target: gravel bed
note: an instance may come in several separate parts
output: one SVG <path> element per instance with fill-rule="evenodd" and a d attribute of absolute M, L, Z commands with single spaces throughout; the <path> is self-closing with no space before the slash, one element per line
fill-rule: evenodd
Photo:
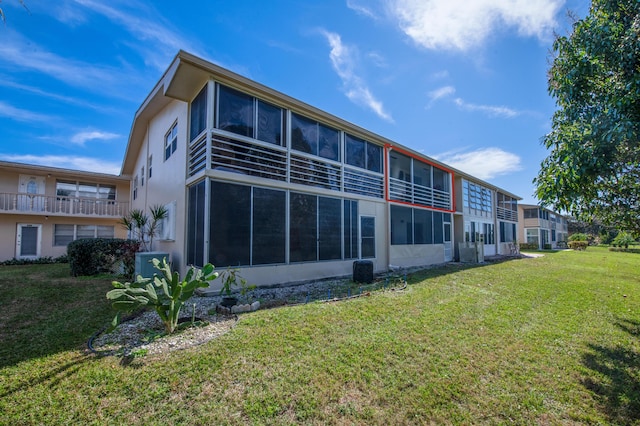
<path fill-rule="evenodd" d="M 128 356 L 138 354 L 150 355 L 169 352 L 203 344 L 228 332 L 237 323 L 237 316 L 215 314 L 215 307 L 218 299 L 209 297 L 193 297 L 182 308 L 181 315 L 187 322 L 191 321 L 195 306 L 195 317 L 208 324 L 201 326 L 196 326 L 181 330 L 171 335 L 164 335 L 164 326 L 157 313 L 153 310 L 146 311 L 139 315 L 122 323 L 112 332 L 98 334 L 90 343 L 90 348 L 99 355 L 117 355 Z"/>

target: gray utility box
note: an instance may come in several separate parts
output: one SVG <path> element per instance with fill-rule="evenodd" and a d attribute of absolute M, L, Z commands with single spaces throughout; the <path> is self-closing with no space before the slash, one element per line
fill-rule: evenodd
<path fill-rule="evenodd" d="M 358 260 L 353 263 L 353 281 L 359 283 L 373 283 L 373 262 L 369 260 Z"/>
<path fill-rule="evenodd" d="M 152 278 L 155 273 L 159 272 L 153 265 L 150 261 L 154 258 L 158 258 L 161 262 L 164 257 L 169 261 L 169 254 L 165 252 L 140 252 L 135 254 L 135 276 L 141 275 L 144 278 Z"/>
<path fill-rule="evenodd" d="M 482 241 L 478 242 L 463 242 L 459 243 L 459 254 L 461 263 L 484 263 L 484 245 Z"/>

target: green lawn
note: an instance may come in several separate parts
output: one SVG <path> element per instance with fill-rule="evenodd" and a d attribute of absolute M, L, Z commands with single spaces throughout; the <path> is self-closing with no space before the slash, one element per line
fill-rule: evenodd
<path fill-rule="evenodd" d="M 318 303 L 246 313 L 231 332 L 202 346 L 157 357 L 143 357 L 123 366 L 116 357 L 98 358 L 84 352 L 87 338 L 113 317 L 104 295 L 110 287 L 109 279 L 70 279 L 66 265 L 0 266 L 0 424 L 364 424 L 640 424 L 640 255 L 590 248 L 585 252 L 548 252 L 542 258 L 516 260 L 473 267 L 454 265 L 426 270 L 409 276 L 409 286 L 403 291 L 376 292 L 370 296 L 337 303 Z"/>

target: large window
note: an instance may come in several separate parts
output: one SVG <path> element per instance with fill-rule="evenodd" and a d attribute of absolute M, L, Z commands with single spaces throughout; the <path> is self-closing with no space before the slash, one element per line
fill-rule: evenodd
<path fill-rule="evenodd" d="M 283 191 L 212 181 L 211 188 L 210 262 L 219 267 L 285 263 L 285 227 L 286 193 Z"/>
<path fill-rule="evenodd" d="M 524 209 L 524 217 L 525 219 L 534 218 L 538 218 L 538 214 L 539 210 L 538 208 L 531 208 L 529 209 Z"/>
<path fill-rule="evenodd" d="M 529 244 L 535 244 L 537 247 L 539 244 L 539 232 L 537 228 L 533 228 L 535 229 L 526 229 L 526 242 Z"/>
<path fill-rule="evenodd" d="M 87 198 L 103 200 L 116 200 L 116 187 L 113 185 L 100 184 L 83 182 L 58 180 L 56 183 L 56 194 L 58 197 L 81 198 Z"/>
<path fill-rule="evenodd" d="M 340 148 L 339 140 L 340 132 L 337 130 L 316 121 L 295 113 L 291 113 L 291 140 L 292 148 L 296 150 L 336 161 L 340 160 Z"/>
<path fill-rule="evenodd" d="M 286 204 L 286 193 L 283 191 L 278 191 L 261 188 L 253 188 L 253 221 L 252 244 L 253 251 L 252 264 L 257 265 L 265 264 L 284 263 L 286 246 L 285 244 L 286 227 L 285 216 L 282 211 Z"/>
<path fill-rule="evenodd" d="M 430 164 L 392 150 L 390 158 L 389 199 L 443 209 L 451 209 L 450 180 L 450 173 Z"/>
<path fill-rule="evenodd" d="M 382 147 L 345 133 L 346 157 L 346 163 L 350 165 L 368 170 L 373 172 L 382 173 Z"/>
<path fill-rule="evenodd" d="M 500 243 L 509 243 L 517 241 L 516 224 L 507 222 L 499 221 L 500 231 Z"/>
<path fill-rule="evenodd" d="M 190 118 L 190 130 L 189 134 L 190 138 L 189 140 L 192 141 L 205 130 L 207 121 L 207 85 L 205 85 L 191 103 Z"/>
<path fill-rule="evenodd" d="M 71 242 L 77 239 L 94 238 L 114 238 L 114 226 L 102 225 L 85 225 L 63 224 L 54 224 L 54 246 L 66 246 Z"/>
<path fill-rule="evenodd" d="M 204 260 L 205 214 L 206 191 L 205 190 L 206 184 L 204 180 L 194 185 L 190 186 L 188 190 L 187 229 L 187 262 L 189 265 L 204 266 Z"/>
<path fill-rule="evenodd" d="M 484 212 L 491 213 L 492 211 L 492 199 L 491 190 L 478 184 L 465 180 L 463 182 L 463 201 L 464 207 Z"/>
<path fill-rule="evenodd" d="M 277 145 L 283 145 L 283 109 L 246 94 L 220 84 L 218 99 L 218 121 L 217 128 L 237 134 Z"/>
<path fill-rule="evenodd" d="M 434 244 L 442 244 L 444 241 L 444 222 L 450 222 L 450 214 L 441 212 L 394 205 L 391 206 L 391 245 Z"/>
<path fill-rule="evenodd" d="M 258 187 L 215 181 L 211 181 L 209 206 L 210 216 L 208 237 L 209 241 L 208 261 L 220 268 L 241 266 L 321 261 L 357 258 L 359 253 L 358 214 L 358 201 Z M 204 261 L 205 206 L 204 198 L 206 181 L 189 188 L 187 238 L 187 263 L 200 266 Z M 375 257 L 375 226 L 370 220 L 362 223 L 363 256 Z"/>
<path fill-rule="evenodd" d="M 518 209 L 517 200 L 514 198 L 505 194 L 498 192 L 497 195 L 497 218 L 499 219 L 508 220 L 516 222 L 518 221 Z"/>
<path fill-rule="evenodd" d="M 343 216 L 342 203 L 340 199 L 291 192 L 290 197 L 290 261 L 295 262 L 325 260 L 336 260 L 342 258 L 343 229 L 342 220 Z M 357 230 L 357 222 L 352 225 Z"/>

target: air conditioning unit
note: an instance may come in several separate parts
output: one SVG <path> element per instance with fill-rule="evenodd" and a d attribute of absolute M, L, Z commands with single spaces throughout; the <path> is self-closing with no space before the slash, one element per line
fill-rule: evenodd
<path fill-rule="evenodd" d="M 165 257 L 169 262 L 169 254 L 165 252 L 140 252 L 135 254 L 135 276 L 141 275 L 144 278 L 152 278 L 154 274 L 160 272 L 152 265 L 154 264 L 150 261 L 154 258 L 161 260 Z"/>

